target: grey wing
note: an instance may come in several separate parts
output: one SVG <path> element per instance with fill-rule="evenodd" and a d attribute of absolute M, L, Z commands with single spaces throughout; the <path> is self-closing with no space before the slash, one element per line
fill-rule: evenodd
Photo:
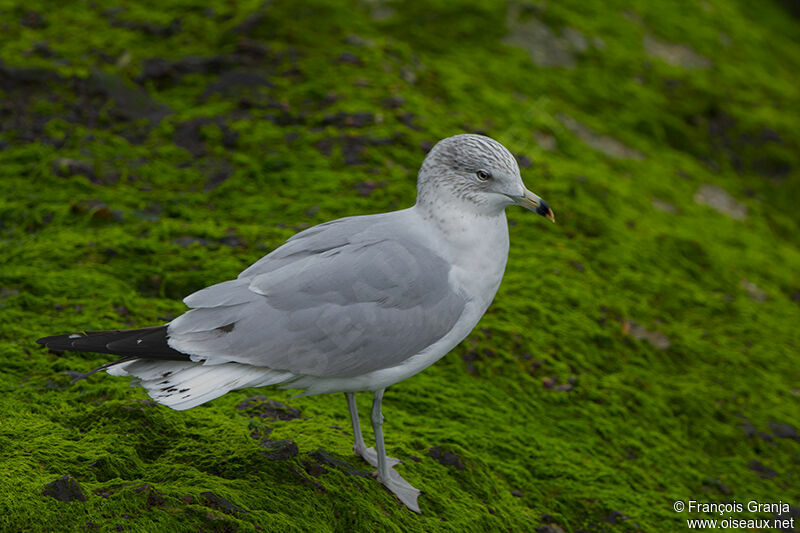
<path fill-rule="evenodd" d="M 464 309 L 465 301 L 449 284 L 450 265 L 434 252 L 412 239 L 377 231 L 358 231 L 346 220 L 339 226 L 319 226 L 295 238 L 245 271 L 238 279 L 212 286 L 188 297 L 185 301 L 192 309 L 172 322 L 168 329 L 170 346 L 208 364 L 236 362 L 320 377 L 348 377 L 395 366 L 439 340 L 451 330 Z"/>

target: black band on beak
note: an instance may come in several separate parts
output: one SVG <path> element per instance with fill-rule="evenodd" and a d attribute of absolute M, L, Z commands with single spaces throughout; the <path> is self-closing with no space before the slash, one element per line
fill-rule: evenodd
<path fill-rule="evenodd" d="M 548 205 L 544 200 L 540 200 L 538 208 L 536 209 L 536 213 L 542 216 L 546 217 L 553 212 L 551 210 Z"/>

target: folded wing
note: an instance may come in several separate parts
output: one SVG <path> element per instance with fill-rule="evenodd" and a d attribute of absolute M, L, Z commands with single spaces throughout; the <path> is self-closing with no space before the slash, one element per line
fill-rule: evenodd
<path fill-rule="evenodd" d="M 433 251 L 401 232 L 387 232 L 371 217 L 356 217 L 314 227 L 292 238 L 285 245 L 247 269 L 236 279 L 198 291 L 184 300 L 192 309 L 168 324 L 168 342 L 171 347 L 209 365 L 233 362 L 316 377 L 350 377 L 397 365 L 439 340 L 451 330 L 464 309 L 465 299 L 450 286 L 448 263 Z"/>

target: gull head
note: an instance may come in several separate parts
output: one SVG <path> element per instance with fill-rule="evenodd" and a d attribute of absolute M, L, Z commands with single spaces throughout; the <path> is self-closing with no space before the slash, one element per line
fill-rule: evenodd
<path fill-rule="evenodd" d="M 473 134 L 463 134 L 443 139 L 433 147 L 424 160 L 419 172 L 417 184 L 417 204 L 434 208 L 441 204 L 461 204 L 460 208 L 484 215 L 499 215 L 508 205 L 520 205 L 554 221 L 554 215 L 547 203 L 525 187 L 520 174 L 518 165 L 513 155 L 497 141 L 485 136 Z"/>

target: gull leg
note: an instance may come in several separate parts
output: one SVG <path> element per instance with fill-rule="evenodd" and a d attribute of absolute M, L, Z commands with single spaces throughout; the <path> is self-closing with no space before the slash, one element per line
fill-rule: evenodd
<path fill-rule="evenodd" d="M 374 392 L 374 397 L 371 416 L 377 451 L 377 476 L 384 486 L 386 487 L 398 497 L 400 501 L 413 511 L 420 513 L 420 509 L 418 505 L 417 500 L 420 491 L 412 486 L 397 473 L 389 463 L 385 454 L 385 449 L 382 428 L 383 417 L 381 411 L 381 405 L 384 389 Z"/>
<path fill-rule="evenodd" d="M 360 426 L 359 416 L 356 405 L 355 393 L 351 392 L 345 392 L 348 404 L 354 438 L 354 445 L 353 447 L 355 455 L 361 457 L 374 467 L 378 467 L 378 457 L 374 447 L 367 448 L 364 442 Z M 402 463 L 399 459 L 387 457 L 387 462 L 390 467 L 396 464 Z"/>

